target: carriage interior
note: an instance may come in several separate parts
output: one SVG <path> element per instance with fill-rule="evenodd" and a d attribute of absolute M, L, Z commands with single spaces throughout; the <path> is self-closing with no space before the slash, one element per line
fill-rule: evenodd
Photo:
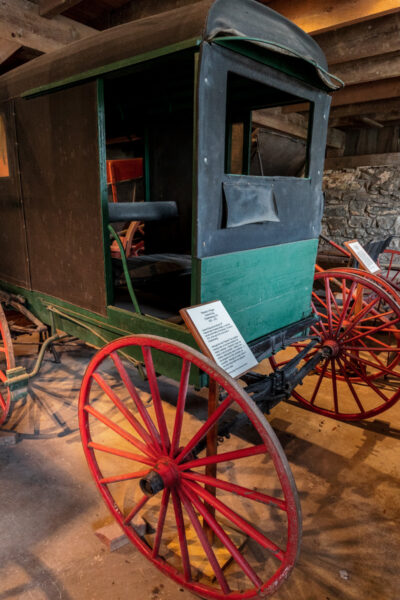
<path fill-rule="evenodd" d="M 194 114 L 195 68 L 193 52 L 189 51 L 153 62 L 150 67 L 142 65 L 130 73 L 104 79 L 107 176 L 109 206 L 116 203 L 153 203 L 172 202 L 176 204 L 177 216 L 159 217 L 134 221 L 122 219 L 111 223 L 122 244 L 124 257 L 115 239 L 110 238 L 114 297 L 114 306 L 128 310 L 134 310 L 123 265 L 125 261 L 135 295 L 142 313 L 179 323 L 179 309 L 197 301 L 192 291 L 193 219 Z M 225 170 L 227 174 L 260 177 L 308 177 L 310 123 L 312 117 L 311 104 L 287 92 L 230 72 L 227 79 L 226 136 L 221 142 L 220 152 L 225 152 Z M 245 214 L 248 207 L 237 217 L 229 218 L 236 212 L 226 186 L 221 208 L 220 228 L 238 227 L 245 223 L 257 223 L 257 218 Z M 283 111 L 288 112 L 288 120 L 294 123 L 288 133 L 274 129 L 274 122 L 280 120 Z M 302 126 L 296 127 L 296 113 L 292 111 L 302 102 Z"/>
<path fill-rule="evenodd" d="M 109 203 L 118 202 L 150 203 L 172 202 L 176 204 L 178 217 L 166 218 L 161 215 L 158 220 L 124 221 L 112 223 L 123 243 L 126 261 L 136 297 L 143 312 L 162 318 L 173 319 L 179 308 L 190 303 L 193 142 L 194 64 L 192 52 L 183 56 L 160 60 L 150 68 L 140 68 L 125 76 L 105 80 L 106 155 L 107 161 Z M 115 306 L 133 310 L 127 287 L 120 253 L 114 239 L 111 246 Z M 117 173 L 117 181 L 111 184 L 111 169 L 125 166 L 125 172 Z"/>

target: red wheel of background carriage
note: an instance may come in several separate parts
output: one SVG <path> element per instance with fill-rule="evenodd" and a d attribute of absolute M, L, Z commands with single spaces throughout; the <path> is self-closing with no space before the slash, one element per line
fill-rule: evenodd
<path fill-rule="evenodd" d="M 381 254 L 378 260 L 378 263 L 381 268 L 381 277 L 387 281 L 397 292 L 400 292 L 400 251 L 398 250 L 388 248 Z M 382 257 L 389 259 L 387 264 L 382 261 Z"/>
<path fill-rule="evenodd" d="M 0 302 L 0 426 L 4 423 L 8 415 L 10 404 L 11 394 L 10 389 L 3 385 L 6 380 L 6 372 L 7 370 L 15 367 L 15 359 L 13 349 L 12 341 L 5 313 Z"/>
<path fill-rule="evenodd" d="M 377 284 L 374 278 L 358 270 L 345 269 L 325 271 L 315 274 L 315 283 L 319 286 L 312 292 L 312 308 L 321 320 L 309 333 L 320 336 L 321 341 L 308 356 L 308 360 L 324 345 L 330 345 L 332 356 L 324 360 L 315 371 L 306 378 L 300 392 L 297 388 L 292 394 L 297 400 L 315 412 L 341 420 L 353 421 L 372 417 L 390 408 L 400 397 L 400 306 L 396 294 Z M 271 358 L 270 362 L 274 369 L 283 365 L 289 358 L 286 350 Z M 292 352 L 298 352 L 307 345 L 307 341 L 292 344 Z"/>
<path fill-rule="evenodd" d="M 79 406 L 79 417 L 83 446 L 92 475 L 109 509 L 130 540 L 142 554 L 165 574 L 201 597 L 238 599 L 269 596 L 288 577 L 298 553 L 301 527 L 299 502 L 292 474 L 278 439 L 260 411 L 238 384 L 206 357 L 185 345 L 154 336 L 129 336 L 110 343 L 96 354 L 89 365 L 82 383 Z M 245 435 L 232 435 L 213 453 L 201 451 L 199 445 L 223 418 L 231 417 L 238 411 L 248 416 Z M 191 369 L 199 369 L 208 375 L 210 385 L 219 385 L 221 401 L 214 412 L 207 416 L 207 397 L 201 398 L 188 384 Z M 152 354 L 181 362 L 180 385 L 173 385 L 170 380 L 157 380 Z M 135 371 L 131 376 L 117 353 L 135 351 L 147 368 L 148 384 L 142 383 Z M 134 526 L 141 515 L 147 524 L 147 533 L 141 536 Z M 205 414 L 202 420 L 191 413 L 200 410 Z M 144 385 L 148 385 L 148 393 L 142 390 Z M 147 402 L 151 393 L 152 406 Z"/>

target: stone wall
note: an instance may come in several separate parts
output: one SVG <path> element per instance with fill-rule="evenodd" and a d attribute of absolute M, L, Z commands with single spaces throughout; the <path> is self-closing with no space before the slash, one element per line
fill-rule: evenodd
<path fill-rule="evenodd" d="M 322 232 L 328 237 L 339 243 L 356 238 L 364 245 L 371 240 L 382 239 L 392 234 L 400 236 L 400 166 L 398 167 L 360 167 L 353 169 L 345 169 L 326 171 L 324 177 L 325 206 L 323 219 Z M 400 237 L 393 240 L 390 246 L 394 248 L 400 248 Z"/>

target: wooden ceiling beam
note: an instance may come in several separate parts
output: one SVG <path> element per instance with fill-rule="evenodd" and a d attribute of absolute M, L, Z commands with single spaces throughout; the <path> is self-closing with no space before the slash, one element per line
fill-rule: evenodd
<path fill-rule="evenodd" d="M 375 18 L 400 11 L 400 0 L 313 0 L 304 0 L 301 2 L 293 2 L 293 0 L 273 0 L 267 5 L 291 20 L 308 33 L 315 34 Z"/>
<path fill-rule="evenodd" d="M 83 0 L 39 0 L 39 13 L 41 17 L 51 18 L 62 13 L 68 9 L 73 7 L 81 2 Z"/>
<path fill-rule="evenodd" d="M 397 125 L 400 121 L 400 110 L 396 113 L 375 113 L 371 115 L 366 116 L 362 115 L 355 115 L 351 117 L 333 117 L 329 119 L 329 126 L 335 128 L 342 128 L 362 126 L 360 124 L 361 122 L 365 123 L 369 120 L 374 121 L 386 127 L 391 126 Z"/>
<path fill-rule="evenodd" d="M 330 170 L 346 168 L 354 168 L 362 166 L 398 166 L 400 163 L 400 152 L 396 152 L 394 153 L 374 154 L 350 156 L 346 156 L 335 158 L 327 158 L 325 161 L 325 170 Z"/>
<path fill-rule="evenodd" d="M 0 39 L 0 65 L 13 56 L 22 46 L 16 42 L 5 39 Z"/>
<path fill-rule="evenodd" d="M 396 98 L 400 98 L 400 77 L 388 79 L 355 85 L 348 86 L 334 93 L 332 100 L 332 106 L 342 106 L 348 104 L 367 102 Z"/>
<path fill-rule="evenodd" d="M 332 107 L 337 107 L 346 105 L 366 103 L 382 100 L 388 100 L 396 97 L 400 103 L 400 77 L 356 85 L 348 86 L 333 93 L 332 102 Z M 300 104 L 292 105 L 283 109 L 283 113 L 304 112 L 308 111 L 308 106 L 305 102 Z"/>
<path fill-rule="evenodd" d="M 253 126 L 262 127 L 303 139 L 308 139 L 308 125 L 307 118 L 302 115 L 294 113 L 294 114 L 285 115 L 278 111 L 272 112 L 269 108 L 265 111 L 259 110 L 253 112 L 252 120 Z M 345 142 L 345 136 L 344 132 L 331 128 L 328 132 L 327 146 L 331 148 L 340 149 L 344 148 Z"/>
<path fill-rule="evenodd" d="M 400 13 L 395 13 L 375 19 L 313 36 L 324 52 L 330 66 L 339 63 L 343 63 L 347 62 L 398 51 L 400 50 Z"/>
<path fill-rule="evenodd" d="M 366 115 L 367 116 L 374 116 L 378 120 L 382 119 L 382 115 L 386 115 L 390 118 L 390 114 L 397 114 L 400 110 L 400 99 L 392 100 L 383 99 L 383 100 L 357 103 L 334 107 L 331 110 L 330 114 L 333 119 L 345 118 L 350 117 Z"/>
<path fill-rule="evenodd" d="M 6 39 L 41 52 L 48 52 L 63 47 L 72 42 L 93 34 L 97 30 L 62 16 L 56 16 L 51 21 L 40 16 L 37 5 L 27 0 L 1 0 L 0 5 L 0 38 Z"/>
<path fill-rule="evenodd" d="M 395 53 L 386 54 L 379 56 L 375 56 L 332 66 L 329 70 L 343 81 L 347 85 L 352 85 L 392 78 L 400 76 L 400 52 L 393 52 Z"/>

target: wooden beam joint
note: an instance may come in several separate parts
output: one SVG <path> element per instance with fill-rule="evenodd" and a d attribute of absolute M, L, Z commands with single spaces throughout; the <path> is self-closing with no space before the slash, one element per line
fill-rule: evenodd
<path fill-rule="evenodd" d="M 40 0 L 39 7 L 39 13 L 41 17 L 51 18 L 57 15 L 62 13 L 68 9 L 80 3 L 82 0 Z"/>

